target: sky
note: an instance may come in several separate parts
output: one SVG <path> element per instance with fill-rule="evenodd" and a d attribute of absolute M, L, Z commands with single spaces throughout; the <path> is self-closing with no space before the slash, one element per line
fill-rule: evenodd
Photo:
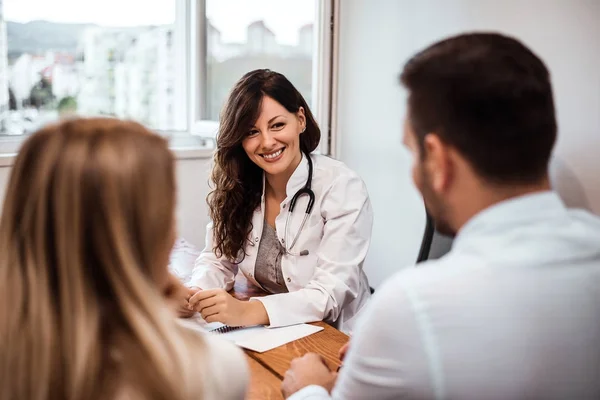
<path fill-rule="evenodd" d="M 176 8 L 176 0 L 36 0 L 3 0 L 5 21 L 27 22 L 34 20 L 45 20 L 55 22 L 80 23 L 93 23 L 105 26 L 128 26 L 169 24 L 175 22 Z M 207 16 L 216 28 L 221 31 L 222 40 L 226 42 L 241 42 L 245 40 L 247 25 L 257 20 L 264 20 L 266 25 L 275 33 L 278 42 L 285 44 L 293 44 L 297 42 L 297 32 L 301 26 L 315 21 L 316 0 L 207 0 Z"/>

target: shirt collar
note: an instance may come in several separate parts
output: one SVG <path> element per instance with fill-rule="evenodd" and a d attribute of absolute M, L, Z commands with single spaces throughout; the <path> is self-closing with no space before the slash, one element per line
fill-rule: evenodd
<path fill-rule="evenodd" d="M 300 189 L 306 184 L 308 177 L 309 170 L 307 157 L 304 152 L 300 152 L 302 157 L 300 162 L 289 179 L 286 188 L 286 193 L 288 198 L 292 196 Z M 263 171 L 263 179 L 262 198 L 264 199 L 266 184 L 266 177 Z M 314 171 L 313 173 L 313 180 L 314 178 Z"/>
<path fill-rule="evenodd" d="M 532 222 L 556 217 L 557 215 L 566 213 L 566 208 L 557 194 L 553 191 L 538 192 L 540 193 L 529 194 L 509 199 L 495 204 L 481 211 L 469 220 L 460 230 L 454 241 L 453 248 L 461 247 L 461 244 L 472 238 L 485 236 L 486 234 L 496 232 L 500 230 L 504 227 L 513 227 L 519 225 L 525 225 Z"/>

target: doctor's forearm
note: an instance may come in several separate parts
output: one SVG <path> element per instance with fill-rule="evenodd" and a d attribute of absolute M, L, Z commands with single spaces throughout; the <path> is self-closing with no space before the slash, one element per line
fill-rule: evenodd
<path fill-rule="evenodd" d="M 247 305 L 246 316 L 247 321 L 244 325 L 269 325 L 270 323 L 269 317 L 265 307 L 260 301 L 249 301 L 245 304 Z"/>

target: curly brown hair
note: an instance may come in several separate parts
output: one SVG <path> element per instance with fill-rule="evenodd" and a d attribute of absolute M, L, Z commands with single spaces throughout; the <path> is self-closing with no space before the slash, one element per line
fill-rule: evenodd
<path fill-rule="evenodd" d="M 233 262 L 245 256 L 244 246 L 252 229 L 252 214 L 260 204 L 263 188 L 263 170 L 249 159 L 242 146 L 242 141 L 259 117 L 262 100 L 266 95 L 278 102 L 290 113 L 297 113 L 302 106 L 306 119 L 306 131 L 300 135 L 300 150 L 307 154 L 316 149 L 320 140 L 320 130 L 305 100 L 299 92 L 284 75 L 265 69 L 259 69 L 247 73 L 237 82 L 230 94 L 221 114 L 220 122 L 211 180 L 215 189 L 209 193 L 207 200 L 213 225 L 214 251 L 217 257 L 225 257 Z"/>

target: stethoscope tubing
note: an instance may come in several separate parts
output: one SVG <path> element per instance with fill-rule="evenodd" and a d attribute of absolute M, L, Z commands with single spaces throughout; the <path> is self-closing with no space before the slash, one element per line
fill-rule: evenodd
<path fill-rule="evenodd" d="M 294 194 L 290 203 L 286 220 L 283 247 L 286 253 L 295 256 L 308 255 L 308 250 L 304 250 L 297 254 L 291 251 L 295 245 L 299 237 L 303 230 L 305 224 L 313 209 L 315 199 L 315 195 L 311 188 L 312 184 L 313 166 L 312 160 L 309 153 L 305 152 L 305 156 L 307 157 L 309 171 L 307 180 L 304 186 Z M 291 243 L 288 248 L 288 229 L 291 216 L 297 201 L 302 195 L 307 195 L 309 198 L 304 217 L 298 230 Z"/>

